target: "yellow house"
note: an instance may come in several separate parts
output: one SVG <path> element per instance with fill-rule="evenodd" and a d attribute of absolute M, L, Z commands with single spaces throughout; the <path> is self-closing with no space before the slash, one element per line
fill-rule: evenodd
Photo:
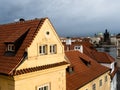
<path fill-rule="evenodd" d="M 111 79 L 109 73 L 110 75 L 110 69 L 106 67 L 101 65 L 91 58 L 83 53 L 81 53 L 78 51 L 70 50 L 65 52 L 66 56 L 68 59 L 71 65 L 65 70 L 67 70 L 66 73 L 66 80 L 67 86 L 66 90 L 112 90 L 110 89 L 111 85 L 110 86 Z"/>
<path fill-rule="evenodd" d="M 62 43 L 61 43 L 57 34 L 49 19 L 47 18 L 42 18 L 40 19 L 29 20 L 25 21 L 24 19 L 20 19 L 20 20 L 21 21 L 12 23 L 0 25 L 0 90 L 66 90 L 66 68 L 69 64 L 66 61 L 64 57 L 65 57 L 64 50 Z"/>

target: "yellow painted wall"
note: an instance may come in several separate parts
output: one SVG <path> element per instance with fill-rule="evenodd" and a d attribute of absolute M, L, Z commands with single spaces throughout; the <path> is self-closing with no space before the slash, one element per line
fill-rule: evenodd
<path fill-rule="evenodd" d="M 92 85 L 95 84 L 96 84 L 96 90 L 110 90 L 110 81 L 111 81 L 110 77 L 109 72 L 108 72 L 104 74 L 92 81 L 87 84 L 79 89 L 80 90 L 88 90 L 86 89 L 91 90 L 92 90 Z M 99 86 L 99 82 L 102 78 L 102 86 Z M 105 82 L 105 77 L 107 74 L 107 82 Z"/>
<path fill-rule="evenodd" d="M 34 39 L 34 40 L 30 46 L 30 47 L 27 48 L 28 55 L 28 59 L 27 59 L 16 69 L 22 69 L 26 67 L 27 69 L 27 67 L 31 67 L 43 65 L 48 64 L 59 63 L 57 62 L 67 61 L 64 58 L 65 54 L 64 56 L 64 48 L 60 40 L 50 22 L 48 19 L 46 19 L 39 31 L 35 38 Z M 39 50 L 39 46 L 41 45 L 45 45 L 43 44 L 47 44 L 47 55 L 40 55 Z M 57 54 L 50 54 L 50 45 L 52 44 L 56 44 L 57 46 Z M 49 30 L 49 35 L 46 34 L 46 32 L 48 32 Z"/>
<path fill-rule="evenodd" d="M 45 84 L 49 84 L 50 86 L 50 90 L 66 90 L 66 76 L 65 71 L 66 73 L 65 68 L 67 66 L 59 66 L 61 67 L 51 68 L 53 69 L 48 69 L 36 72 L 25 74 L 13 77 L 15 78 L 15 90 L 37 90 L 37 86 L 38 87 Z"/>

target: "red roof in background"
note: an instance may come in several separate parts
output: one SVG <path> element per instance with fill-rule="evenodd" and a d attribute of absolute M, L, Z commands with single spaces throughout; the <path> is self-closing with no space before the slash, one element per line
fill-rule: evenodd
<path fill-rule="evenodd" d="M 67 72 L 66 74 L 67 78 L 66 82 L 67 86 L 67 90 L 76 90 L 80 88 L 86 84 L 100 76 L 105 73 L 110 69 L 108 68 L 103 66 L 98 63 L 97 62 L 86 55 L 81 53 L 78 51 L 67 51 L 69 52 L 65 52 L 65 53 L 67 57 L 74 69 L 72 70 L 74 70 L 73 73 L 71 73 Z M 85 61 L 90 63 L 90 64 L 88 67 L 82 60 L 82 59 L 85 60 Z"/>
<path fill-rule="evenodd" d="M 85 46 L 84 47 L 83 52 L 87 55 L 95 60 L 99 63 L 111 63 L 115 61 L 115 59 L 111 56 L 105 52 L 99 52 L 96 50 L 92 50 L 89 48 Z"/>
<path fill-rule="evenodd" d="M 94 49 L 93 44 L 92 44 L 87 41 L 83 41 L 79 42 L 80 41 L 74 41 L 76 42 L 72 42 L 71 45 L 66 45 L 66 42 L 62 42 L 62 43 L 64 46 L 64 50 L 67 51 L 67 47 L 69 47 L 69 50 L 74 50 L 74 46 L 78 46 L 82 45 L 87 47 L 91 49 Z"/>
<path fill-rule="evenodd" d="M 30 46 L 32 41 L 33 41 L 33 40 L 39 29 L 42 25 L 44 22 L 46 18 L 40 18 L 42 19 L 37 19 L 33 20 L 23 21 L 12 23 L 1 25 L 0 26 L 0 73 L 11 75 L 15 69 L 22 61 L 23 56 L 26 48 Z M 17 39 L 18 40 L 21 40 L 22 37 L 24 39 L 22 39 L 23 41 L 20 46 L 15 55 L 16 56 L 6 56 L 5 53 L 7 47 L 5 43 L 7 42 L 8 43 L 15 43 Z M 24 37 L 21 35 L 25 34 Z"/>
<path fill-rule="evenodd" d="M 100 52 L 95 49 L 93 45 L 94 44 L 89 43 L 91 42 L 85 41 L 80 41 L 82 42 L 75 41 L 77 42 L 72 42 L 71 45 L 67 45 L 65 44 L 67 43 L 63 42 L 65 52 L 66 50 L 67 52 L 67 47 L 69 47 L 69 50 L 74 50 L 75 45 L 76 46 L 78 46 L 82 45 L 83 47 L 83 53 L 84 53 L 95 60 L 100 63 L 111 63 L 115 61 L 115 59 L 111 56 L 105 52 Z"/>

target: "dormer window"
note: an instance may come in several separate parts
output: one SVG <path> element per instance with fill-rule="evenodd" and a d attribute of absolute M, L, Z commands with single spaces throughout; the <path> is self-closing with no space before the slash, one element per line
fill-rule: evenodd
<path fill-rule="evenodd" d="M 81 46 L 76 46 L 75 45 L 74 50 L 80 50 Z"/>
<path fill-rule="evenodd" d="M 69 74 L 70 72 L 70 74 L 74 72 L 74 70 L 73 66 L 68 66 L 70 67 L 66 67 L 68 68 L 66 69 Z"/>
<path fill-rule="evenodd" d="M 92 66 L 91 65 L 91 61 L 86 60 L 80 57 L 81 61 L 88 67 Z"/>
<path fill-rule="evenodd" d="M 15 47 L 14 44 L 8 44 L 7 51 L 11 51 L 14 52 L 15 51 Z"/>
<path fill-rule="evenodd" d="M 6 44 L 6 51 L 4 55 L 7 56 L 14 56 L 16 52 L 16 49 L 14 44 Z"/>

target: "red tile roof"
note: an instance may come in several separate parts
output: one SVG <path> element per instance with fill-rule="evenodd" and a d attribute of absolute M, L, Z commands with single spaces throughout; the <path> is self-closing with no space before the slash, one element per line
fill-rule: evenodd
<path fill-rule="evenodd" d="M 61 43 L 64 45 L 64 50 L 67 51 L 67 47 L 69 47 L 69 50 L 74 50 L 75 45 L 76 46 L 78 46 L 82 45 L 94 50 L 95 50 L 94 45 L 93 47 L 93 43 L 92 45 L 89 41 L 84 41 L 86 40 L 80 42 L 78 41 L 72 42 L 71 45 L 66 45 L 66 43 L 64 42 Z"/>
<path fill-rule="evenodd" d="M 83 42 L 72 42 L 72 44 L 70 45 L 66 45 L 66 44 L 64 41 L 63 43 L 65 51 L 67 51 L 67 47 L 69 47 L 69 50 L 74 50 L 74 47 L 77 46 L 83 45 L 83 52 L 87 55 L 95 60 L 100 63 L 111 63 L 115 61 L 115 59 L 111 56 L 108 54 L 104 52 L 99 52 L 94 48 L 93 44 L 89 43 L 91 42 L 85 41 L 81 41 Z"/>
<path fill-rule="evenodd" d="M 99 52 L 96 50 L 92 50 L 89 48 L 85 46 L 84 47 L 83 52 L 87 55 L 95 60 L 100 63 L 111 63 L 115 61 L 115 59 L 111 56 L 105 52 Z"/>
<path fill-rule="evenodd" d="M 34 40 L 34 38 L 38 31 L 41 27 L 44 22 L 46 18 L 40 18 L 42 19 L 37 19 L 33 20 L 23 21 L 12 23 L 0 25 L 0 73 L 10 75 L 23 60 L 24 53 L 26 48 L 30 46 L 32 41 Z M 17 51 L 16 50 L 16 54 L 13 56 L 6 56 L 5 53 L 7 47 L 5 43 L 15 43 L 17 39 L 19 42 L 20 40 L 21 44 Z M 24 36 L 22 35 L 25 34 Z M 22 43 L 21 41 L 22 39 Z"/>
<path fill-rule="evenodd" d="M 11 42 L 13 43 L 18 39 L 26 32 L 31 28 L 26 27 L 22 27 L 17 30 L 13 32 L 15 33 L 13 33 L 9 36 L 7 36 L 9 37 L 5 39 L 4 42 L 8 43 Z"/>
<path fill-rule="evenodd" d="M 69 52 L 65 52 L 65 53 L 67 57 L 74 69 L 72 70 L 74 70 L 73 73 L 68 73 L 67 71 L 66 75 L 67 77 L 65 78 L 67 78 L 66 82 L 67 86 L 67 90 L 76 90 L 80 88 L 88 83 L 93 80 L 105 73 L 110 70 L 110 69 L 101 65 L 94 60 L 87 56 L 88 55 L 83 54 L 78 51 L 67 51 Z M 90 65 L 88 66 L 83 62 L 84 59 L 86 62 L 91 62 L 89 63 Z"/>

